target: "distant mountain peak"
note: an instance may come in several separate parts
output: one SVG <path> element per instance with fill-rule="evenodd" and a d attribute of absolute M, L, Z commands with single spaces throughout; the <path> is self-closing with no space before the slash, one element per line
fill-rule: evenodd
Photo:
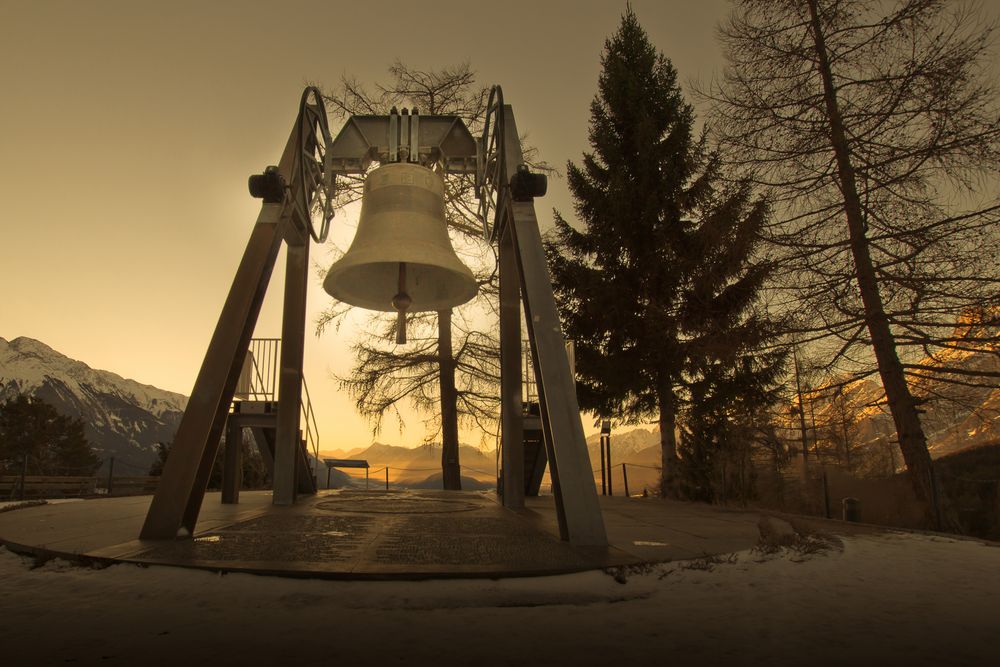
<path fill-rule="evenodd" d="M 85 424 L 87 437 L 101 456 L 106 458 L 113 455 L 134 474 L 142 474 L 155 457 L 155 443 L 162 441 L 171 441 L 187 402 L 187 396 L 125 378 L 112 372 L 92 368 L 84 362 L 70 358 L 38 340 L 26 337 L 17 337 L 10 341 L 0 338 L 0 400 L 5 400 L 19 394 L 37 396 L 50 403 L 62 414 L 81 418 Z"/>

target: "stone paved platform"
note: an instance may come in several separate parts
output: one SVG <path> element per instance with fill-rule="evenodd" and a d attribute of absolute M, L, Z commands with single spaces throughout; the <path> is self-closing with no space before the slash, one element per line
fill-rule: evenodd
<path fill-rule="evenodd" d="M 554 574 L 641 563 L 688 559 L 749 548 L 758 540 L 757 513 L 653 499 L 600 498 L 611 547 L 579 549 L 559 540 L 554 503 L 551 497 L 528 498 L 526 511 L 515 513 L 500 507 L 492 493 L 429 491 L 327 491 L 288 507 L 272 506 L 270 492 L 242 492 L 239 505 L 221 505 L 218 494 L 206 494 L 197 533 L 191 538 L 165 542 L 136 540 L 150 502 L 150 496 L 91 500 L 24 508 L 0 514 L 0 542 L 17 551 L 98 561 L 172 565 L 227 571 L 329 578 L 390 578 L 491 577 Z"/>

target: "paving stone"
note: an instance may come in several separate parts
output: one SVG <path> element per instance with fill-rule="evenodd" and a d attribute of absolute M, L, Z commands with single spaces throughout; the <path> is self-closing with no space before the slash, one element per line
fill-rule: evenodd
<path fill-rule="evenodd" d="M 150 498 L 110 499 L 28 508 L 0 514 L 0 539 L 14 547 L 48 554 L 299 576 L 364 577 L 511 576 L 575 571 L 642 562 L 683 559 L 750 548 L 758 539 L 757 514 L 653 499 L 600 498 L 611 546 L 607 548 L 577 548 L 559 539 L 553 498 L 529 498 L 525 512 L 508 512 L 490 494 L 444 491 L 363 491 L 343 490 L 301 499 L 295 506 L 272 506 L 269 492 L 242 492 L 239 505 L 220 505 L 218 493 L 206 496 L 196 537 L 171 541 L 142 541 L 137 538 Z"/>

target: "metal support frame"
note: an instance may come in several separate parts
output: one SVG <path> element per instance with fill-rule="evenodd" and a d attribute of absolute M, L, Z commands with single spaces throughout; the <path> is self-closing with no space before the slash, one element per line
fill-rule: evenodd
<path fill-rule="evenodd" d="M 176 537 L 181 528 L 193 533 L 216 454 L 231 400 L 281 243 L 279 228 L 281 205 L 265 204 L 254 228 L 218 322 L 180 424 L 140 535 L 144 539 L 167 539 Z"/>
<path fill-rule="evenodd" d="M 505 238 L 509 238 L 514 251 L 538 392 L 543 432 L 556 504 L 561 537 L 577 546 L 607 546 L 607 537 L 595 487 L 575 390 L 575 383 L 569 364 L 533 201 L 512 201 L 508 187 L 498 196 L 497 232 L 502 253 Z M 506 172 L 501 177 L 507 179 L 524 160 L 512 108 L 505 104 L 500 111 L 503 115 L 504 133 L 502 151 Z M 510 290 L 506 304 L 501 296 L 501 332 L 512 329 L 515 310 L 510 307 L 514 292 Z M 524 490 L 523 452 L 519 480 L 505 477 L 504 495 L 514 489 Z M 520 369 L 509 356 L 502 359 L 502 375 L 517 371 L 514 376 L 520 383 Z M 501 289 L 514 263 L 506 262 L 501 257 Z M 515 433 L 521 433 L 521 422 L 505 418 L 502 428 L 513 428 Z M 512 402 L 504 385 L 504 404 Z M 507 444 L 514 434 L 504 434 L 502 443 Z M 520 335 L 516 342 L 519 360 Z M 520 386 L 515 394 L 520 403 Z"/>
<path fill-rule="evenodd" d="M 250 341 L 282 241 L 288 244 L 279 382 L 279 404 L 273 473 L 275 505 L 295 502 L 308 266 L 309 237 L 324 237 L 328 216 L 320 235 L 304 220 L 315 185 L 307 179 L 301 153 L 311 154 L 316 145 L 306 144 L 306 97 L 316 89 L 307 89 L 298 119 L 276 169 L 296 200 L 263 204 L 216 327 L 140 535 L 144 539 L 171 539 L 183 530 L 191 535 L 194 529 Z M 496 146 L 500 178 L 491 180 L 497 199 L 501 316 L 502 433 L 504 464 L 504 505 L 512 509 L 523 508 L 525 484 L 521 374 L 521 308 L 523 304 L 538 395 L 544 444 L 550 468 L 561 538 L 582 546 L 607 546 L 607 538 L 595 488 L 573 382 L 532 199 L 512 200 L 509 177 L 524 160 L 511 106 L 500 103 L 494 108 L 502 117 L 502 146 Z M 477 145 L 458 117 L 419 117 L 419 136 L 415 117 L 351 117 L 334 142 L 329 142 L 323 115 L 321 124 L 328 143 L 322 175 L 362 172 L 369 161 L 408 148 L 410 160 L 438 160 L 447 171 L 469 173 L 485 164 L 486 156 L 477 153 Z M 243 424 L 233 419 L 229 435 L 235 446 L 227 459 L 226 503 L 238 500 L 239 434 Z M 395 142 L 396 120 L 400 121 L 400 147 Z"/>
<path fill-rule="evenodd" d="M 312 89 L 307 89 L 297 118 L 283 152 L 277 169 L 293 196 L 280 203 L 263 203 L 221 313 L 172 446 L 140 534 L 140 539 L 173 539 L 180 533 L 193 534 L 232 401 L 254 329 L 283 239 L 290 242 L 288 282 L 293 284 L 285 293 L 293 292 L 296 298 L 286 304 L 283 330 L 304 332 L 304 277 L 299 274 L 308 271 L 308 255 L 293 250 L 296 240 L 308 249 L 308 221 L 301 218 L 308 203 L 303 205 L 294 198 L 302 193 L 311 198 L 313 190 L 301 168 L 301 151 L 309 151 L 312 147 L 303 145 L 309 119 L 305 118 L 306 99 Z M 297 446 L 297 422 L 301 397 L 299 392 L 281 392 L 282 410 L 296 419 L 293 446 Z M 288 338 L 283 345 L 283 356 L 290 347 L 288 363 L 294 365 L 296 349 L 298 354 L 298 377 L 301 382 L 301 339 L 296 343 Z M 279 436 L 278 452 L 287 449 L 289 428 L 286 424 L 284 447 Z M 282 460 L 283 470 L 294 469 L 294 458 L 292 464 Z M 290 321 L 301 316 L 302 322 L 297 327 Z M 297 289 L 302 291 L 300 306 Z M 325 114 L 321 120 L 325 129 Z"/>
<path fill-rule="evenodd" d="M 231 414 L 227 420 L 226 431 L 226 444 L 223 468 L 222 497 L 222 504 L 237 504 L 239 500 L 240 489 L 242 485 L 242 443 L 243 427 Z"/>
<path fill-rule="evenodd" d="M 516 250 L 512 234 L 509 228 L 499 236 L 499 270 L 501 389 L 501 434 L 503 479 L 502 484 L 502 504 L 509 509 L 518 510 L 524 507 L 525 489 L 523 409 L 522 398 L 522 368 L 520 286 Z"/>
<path fill-rule="evenodd" d="M 282 344 L 280 358 L 278 407 L 273 486 L 273 503 L 277 505 L 294 504 L 296 497 L 296 464 L 299 458 L 302 376 L 306 314 L 306 301 L 309 272 L 308 254 L 309 246 L 307 238 L 296 244 L 289 243 L 287 247 L 283 318 L 282 323 Z"/>

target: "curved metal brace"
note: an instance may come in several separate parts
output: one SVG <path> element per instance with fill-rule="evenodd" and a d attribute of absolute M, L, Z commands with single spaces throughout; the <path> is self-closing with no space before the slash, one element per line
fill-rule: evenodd
<path fill-rule="evenodd" d="M 497 242 L 497 230 L 500 224 L 502 211 L 506 203 L 506 191 L 508 187 L 507 170 L 504 157 L 505 135 L 503 88 L 495 84 L 490 91 L 482 134 L 479 148 L 475 190 L 479 203 L 478 215 L 482 221 L 484 238 L 491 243 Z M 493 224 L 489 223 L 492 214 Z"/>
<path fill-rule="evenodd" d="M 313 240 L 322 244 L 328 237 L 330 222 L 334 214 L 333 201 L 335 178 L 330 162 L 332 140 L 322 95 L 316 87 L 310 86 L 303 91 L 297 122 L 297 158 L 293 164 L 289 185 L 290 196 L 298 218 L 308 230 Z"/>

